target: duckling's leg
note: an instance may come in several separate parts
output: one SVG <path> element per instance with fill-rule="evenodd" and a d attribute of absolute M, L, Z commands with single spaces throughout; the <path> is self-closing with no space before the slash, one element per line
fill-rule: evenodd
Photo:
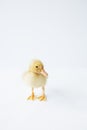
<path fill-rule="evenodd" d="M 32 88 L 32 92 L 31 96 L 28 97 L 27 100 L 34 100 L 35 98 L 34 92 L 34 88 Z"/>
<path fill-rule="evenodd" d="M 46 88 L 42 87 L 42 95 L 39 97 L 37 98 L 41 101 L 46 101 L 47 99 L 46 95 L 45 94 L 45 89 Z"/>

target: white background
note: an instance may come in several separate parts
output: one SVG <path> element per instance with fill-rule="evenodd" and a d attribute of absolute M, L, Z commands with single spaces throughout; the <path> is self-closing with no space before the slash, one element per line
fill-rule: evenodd
<path fill-rule="evenodd" d="M 0 2 L 0 129 L 3 130 L 39 130 L 83 130 L 87 130 L 87 0 L 75 0 L 71 1 L 67 0 L 31 0 L 13 0 L 15 1 L 7 0 L 1 1 Z M 31 93 L 30 89 L 24 84 L 22 80 L 22 76 L 23 72 L 27 70 L 31 59 L 37 58 L 42 60 L 49 75 L 48 82 L 46 86 L 46 93 L 48 98 L 48 102 L 44 102 L 34 101 L 35 102 L 26 101 L 27 96 Z"/>

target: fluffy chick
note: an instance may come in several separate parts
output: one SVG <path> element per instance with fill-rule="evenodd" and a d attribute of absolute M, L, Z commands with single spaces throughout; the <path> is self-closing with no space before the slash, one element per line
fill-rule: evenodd
<path fill-rule="evenodd" d="M 42 89 L 42 95 L 39 97 L 38 98 L 40 101 L 45 100 L 47 99 L 45 93 L 45 87 L 48 75 L 46 71 L 44 70 L 44 66 L 42 62 L 39 60 L 33 60 L 30 65 L 29 68 L 29 70 L 28 71 L 24 73 L 24 79 L 28 86 L 29 84 L 30 88 L 31 86 L 32 92 L 31 96 L 28 97 L 28 100 L 34 100 L 36 98 L 34 94 L 34 88 L 38 88 L 41 87 Z"/>

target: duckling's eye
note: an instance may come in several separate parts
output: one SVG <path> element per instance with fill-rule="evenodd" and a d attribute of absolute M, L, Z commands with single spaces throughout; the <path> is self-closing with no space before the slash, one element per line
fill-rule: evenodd
<path fill-rule="evenodd" d="M 38 66 L 35 67 L 38 68 Z"/>

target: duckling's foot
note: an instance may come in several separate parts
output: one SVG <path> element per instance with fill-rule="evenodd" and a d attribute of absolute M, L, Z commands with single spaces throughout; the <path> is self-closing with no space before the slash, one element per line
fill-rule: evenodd
<path fill-rule="evenodd" d="M 46 95 L 43 95 L 37 98 L 41 101 L 46 101 L 47 99 Z"/>
<path fill-rule="evenodd" d="M 32 95 L 28 97 L 27 100 L 35 100 L 37 98 L 33 95 Z"/>

